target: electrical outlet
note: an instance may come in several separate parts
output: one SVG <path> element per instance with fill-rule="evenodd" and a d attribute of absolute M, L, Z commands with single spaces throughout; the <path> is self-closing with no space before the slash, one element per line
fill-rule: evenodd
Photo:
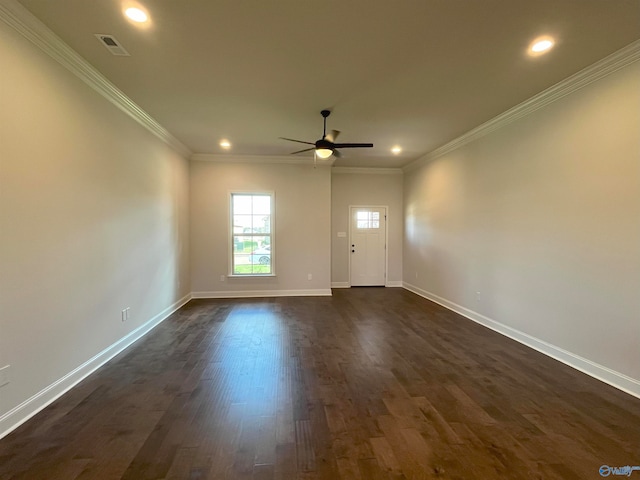
<path fill-rule="evenodd" d="M 130 316 L 130 307 L 128 307 L 125 309 L 126 313 L 126 320 L 129 320 Z"/>
<path fill-rule="evenodd" d="M 479 301 L 481 300 L 481 292 L 477 291 L 476 294 L 476 300 Z"/>
<path fill-rule="evenodd" d="M 2 387 L 10 383 L 9 376 L 10 365 L 3 366 L 5 367 L 0 368 L 0 387 Z"/>
<path fill-rule="evenodd" d="M 309 281 L 312 280 L 312 275 L 310 272 L 307 277 Z"/>
<path fill-rule="evenodd" d="M 123 309 L 121 312 L 121 321 L 124 322 L 126 321 L 127 316 L 126 309 Z"/>
<path fill-rule="evenodd" d="M 224 282 L 225 280 L 225 275 L 220 275 L 220 282 Z"/>

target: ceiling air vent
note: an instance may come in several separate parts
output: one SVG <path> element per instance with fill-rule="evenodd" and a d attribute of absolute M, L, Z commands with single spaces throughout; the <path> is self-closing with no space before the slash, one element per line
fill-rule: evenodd
<path fill-rule="evenodd" d="M 96 38 L 114 55 L 119 56 L 130 56 L 130 55 L 113 35 L 103 34 L 95 34 Z"/>

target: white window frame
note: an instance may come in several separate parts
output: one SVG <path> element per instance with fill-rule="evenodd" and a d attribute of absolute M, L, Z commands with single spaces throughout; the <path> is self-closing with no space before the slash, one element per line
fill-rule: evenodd
<path fill-rule="evenodd" d="M 275 191 L 258 191 L 254 190 L 248 191 L 234 190 L 229 192 L 228 199 L 229 203 L 229 207 L 228 211 L 229 215 L 228 222 L 229 233 L 228 237 L 229 241 L 228 252 L 229 252 L 228 273 L 228 277 L 239 277 L 243 278 L 252 277 L 275 277 L 275 203 Z M 234 273 L 234 222 L 233 199 L 234 195 L 270 196 L 270 233 L 266 235 L 262 233 L 260 234 L 246 234 L 243 236 L 270 236 L 270 242 L 271 257 L 270 264 L 271 269 L 270 273 Z"/>

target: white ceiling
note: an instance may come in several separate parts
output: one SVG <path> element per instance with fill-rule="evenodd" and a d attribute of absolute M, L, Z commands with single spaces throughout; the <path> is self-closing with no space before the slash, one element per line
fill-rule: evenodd
<path fill-rule="evenodd" d="M 340 130 L 342 142 L 374 142 L 374 149 L 345 150 L 335 166 L 398 167 L 407 164 L 613 52 L 640 38 L 640 2 L 636 0 L 371 0 L 338 1 L 282 0 L 140 0 L 151 16 L 151 24 L 141 29 L 123 18 L 120 0 L 23 0 L 19 2 L 195 153 L 225 154 L 217 143 L 227 137 L 233 144 L 231 155 L 285 155 L 305 146 L 280 140 L 281 136 L 313 142 L 322 136 L 321 109 L 332 109 L 327 128 Z M 531 58 L 526 52 L 531 39 L 544 34 L 556 37 L 556 47 L 543 57 Z M 130 53 L 131 57 L 113 57 L 95 37 L 96 33 L 114 35 Z M 404 147 L 401 155 L 393 156 L 389 150 L 395 143 Z"/>

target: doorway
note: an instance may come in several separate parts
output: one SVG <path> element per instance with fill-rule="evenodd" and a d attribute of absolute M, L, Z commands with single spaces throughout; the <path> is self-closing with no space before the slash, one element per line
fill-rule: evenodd
<path fill-rule="evenodd" d="M 385 286 L 387 258 L 386 252 L 387 236 L 387 206 L 350 206 L 350 235 L 349 239 L 350 255 L 350 286 Z"/>

